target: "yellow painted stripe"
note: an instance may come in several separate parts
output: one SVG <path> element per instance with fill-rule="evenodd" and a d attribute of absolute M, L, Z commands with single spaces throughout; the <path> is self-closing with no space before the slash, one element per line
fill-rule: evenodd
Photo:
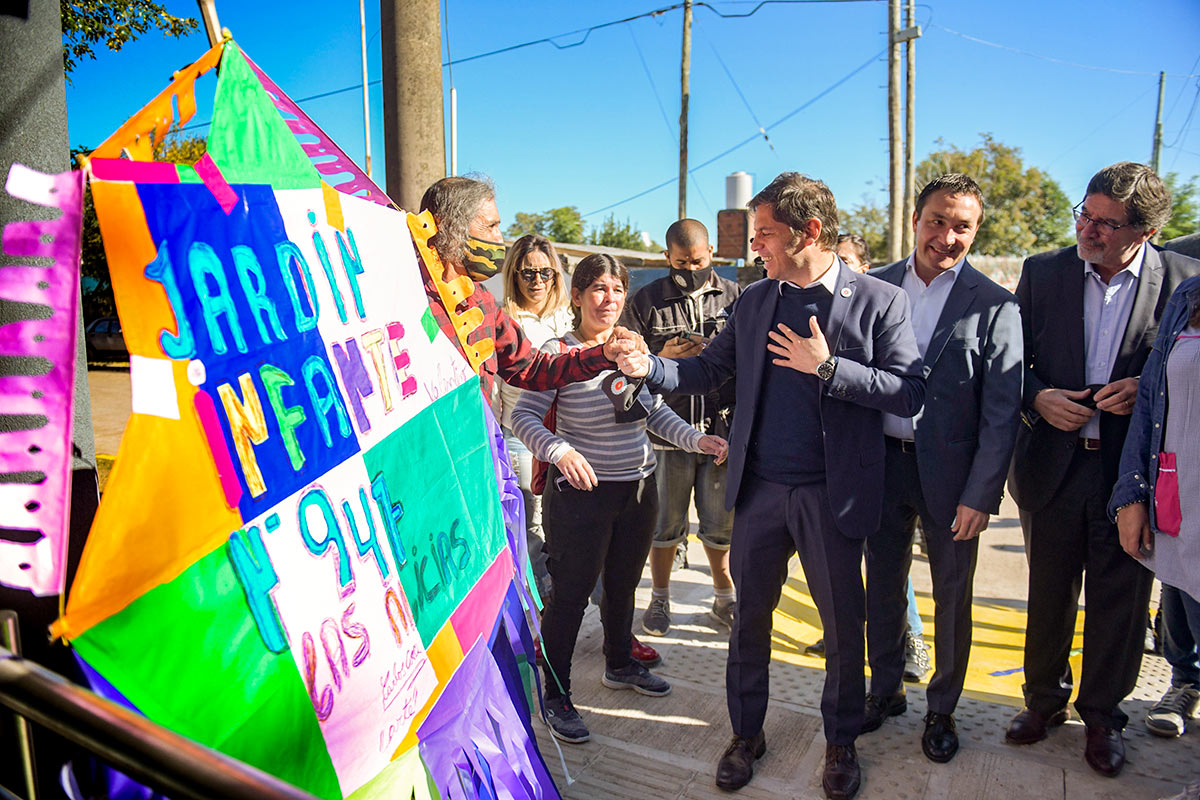
<path fill-rule="evenodd" d="M 1022 669 L 1026 614 L 1021 610 L 995 604 L 973 603 L 973 641 L 964 694 L 973 698 L 1015 706 L 1023 705 L 1022 685 L 1024 678 Z M 794 665 L 824 670 L 824 658 L 804 654 L 804 648 L 822 637 L 821 623 L 801 570 L 797 570 L 785 583 L 779 605 L 775 613 L 772 652 L 773 659 Z M 934 604 L 930 593 L 917 592 L 917 603 L 924 625 L 924 638 L 936 651 L 936 633 L 933 621 Z M 1071 658 L 1072 669 L 1078 676 L 1081 664 L 1083 616 L 1082 610 L 1077 618 Z"/>

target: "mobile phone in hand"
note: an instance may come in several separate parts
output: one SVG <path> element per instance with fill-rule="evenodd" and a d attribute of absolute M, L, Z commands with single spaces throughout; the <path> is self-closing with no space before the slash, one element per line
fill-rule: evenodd
<path fill-rule="evenodd" d="M 1089 396 L 1077 402 L 1081 405 L 1093 411 L 1096 407 L 1097 401 L 1095 396 L 1098 391 L 1103 388 L 1105 384 L 1093 384 L 1083 387 L 1087 390 L 1091 390 Z"/>
<path fill-rule="evenodd" d="M 568 478 L 564 475 L 560 475 L 555 479 L 554 484 L 556 491 L 562 492 L 566 488 L 571 487 Z"/>

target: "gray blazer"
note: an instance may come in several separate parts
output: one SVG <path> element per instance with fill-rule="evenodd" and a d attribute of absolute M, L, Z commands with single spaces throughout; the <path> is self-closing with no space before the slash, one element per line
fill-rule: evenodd
<path fill-rule="evenodd" d="M 882 507 L 884 451 L 881 411 L 909 417 L 921 409 L 925 391 L 920 358 L 909 319 L 909 302 L 905 292 L 870 276 L 858 275 L 838 259 L 834 267 L 839 270 L 825 336 L 833 354 L 840 358 L 833 380 L 821 387 L 820 408 L 825 440 L 826 479 L 832 512 L 843 535 L 861 539 L 878 529 Z M 735 376 L 737 407 L 730 437 L 726 506 L 732 508 L 738 500 L 765 368 L 775 356 L 766 347 L 779 296 L 779 282 L 766 278 L 746 288 L 732 307 L 727 325 L 698 356 L 678 360 L 654 358 L 648 385 L 655 391 L 702 394 Z"/>
<path fill-rule="evenodd" d="M 1031 513 L 1043 509 L 1056 494 L 1074 454 L 1079 432 L 1058 430 L 1036 414 L 1031 405 L 1038 392 L 1048 387 L 1076 390 L 1086 387 L 1083 313 L 1084 267 L 1074 246 L 1032 256 L 1025 261 L 1016 294 L 1021 308 L 1025 365 L 1023 425 L 1019 429 L 1008 486 L 1020 508 Z M 1108 382 L 1139 375 L 1151 349 L 1166 302 L 1180 282 L 1200 272 L 1200 261 L 1147 246 L 1134 303 Z M 1100 450 L 1105 480 L 1104 493 L 1109 492 L 1116 481 L 1121 453 L 1131 417 L 1104 412 L 1100 413 Z"/>
<path fill-rule="evenodd" d="M 993 514 L 998 512 L 1020 418 L 1022 378 L 1022 346 L 1019 308 L 1014 296 L 967 263 L 963 265 L 948 296 L 924 357 L 925 406 L 914 419 L 916 455 L 923 495 L 932 518 L 939 527 L 948 529 L 955 519 L 958 504 Z M 867 273 L 900 287 L 905 274 L 907 259 Z"/>

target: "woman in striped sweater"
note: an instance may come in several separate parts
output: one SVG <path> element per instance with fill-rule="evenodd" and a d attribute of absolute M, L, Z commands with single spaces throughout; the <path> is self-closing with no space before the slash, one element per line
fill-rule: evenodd
<path fill-rule="evenodd" d="M 605 641 L 606 667 L 601 683 L 612 689 L 632 689 L 646 695 L 661 696 L 670 693 L 670 684 L 630 659 L 634 593 L 650 548 L 657 518 L 657 492 L 654 478 L 655 456 L 646 433 L 647 428 L 684 450 L 712 454 L 722 461 L 728 452 L 726 440 L 700 433 L 642 387 L 629 404 L 623 403 L 619 375 L 608 373 L 557 390 L 557 431 L 550 432 L 542 422 L 556 396 L 554 391 L 524 393 L 512 414 L 512 429 L 538 459 L 550 463 L 543 499 L 543 522 L 553 590 L 541 623 L 545 662 L 545 718 L 554 736 L 568 742 L 586 742 L 590 734 L 570 701 L 571 662 L 577 635 L 592 587 L 603 572 L 604 597 L 601 610 Z M 570 290 L 576 328 L 564 337 L 547 342 L 542 348 L 552 353 L 604 343 L 611 334 L 623 309 L 629 274 L 618 259 L 599 253 L 584 258 L 575 269 Z"/>

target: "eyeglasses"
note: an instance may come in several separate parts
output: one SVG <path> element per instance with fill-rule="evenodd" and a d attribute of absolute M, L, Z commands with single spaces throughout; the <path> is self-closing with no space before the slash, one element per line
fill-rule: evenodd
<path fill-rule="evenodd" d="M 520 270 L 519 274 L 522 280 L 529 284 L 534 284 L 539 277 L 544 282 L 548 283 L 552 281 L 555 274 L 555 270 L 551 268 L 534 269 L 526 268 Z"/>
<path fill-rule="evenodd" d="M 1089 222 L 1100 232 L 1106 235 L 1110 235 L 1116 231 L 1125 227 L 1129 227 L 1132 223 L 1120 224 L 1115 224 L 1111 222 L 1094 218 L 1081 209 L 1082 202 L 1071 210 L 1077 224 L 1084 219 L 1085 224 Z"/>

